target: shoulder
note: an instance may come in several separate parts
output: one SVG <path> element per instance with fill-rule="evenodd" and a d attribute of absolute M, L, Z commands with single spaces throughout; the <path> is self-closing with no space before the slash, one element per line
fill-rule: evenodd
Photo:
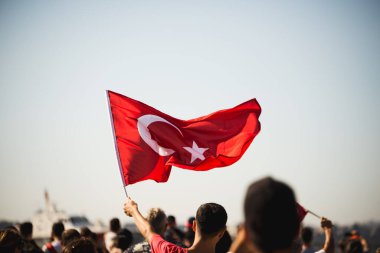
<path fill-rule="evenodd" d="M 55 250 L 55 251 L 60 252 L 61 250 L 61 245 L 59 241 L 52 241 L 54 242 L 49 242 L 43 245 L 45 246 L 42 247 L 42 251 L 46 253 L 50 253 Z"/>
<path fill-rule="evenodd" d="M 189 251 L 172 243 L 165 241 L 160 235 L 156 234 L 154 234 L 151 238 L 149 242 L 152 252 L 159 253 L 186 253 Z"/>

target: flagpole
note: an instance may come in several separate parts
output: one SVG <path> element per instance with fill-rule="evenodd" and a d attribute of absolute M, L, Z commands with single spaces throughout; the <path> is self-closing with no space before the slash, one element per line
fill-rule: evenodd
<path fill-rule="evenodd" d="M 113 137 L 114 137 L 115 149 L 117 156 L 118 163 L 119 167 L 119 170 L 123 186 L 127 199 L 129 197 L 126 189 L 127 185 L 126 185 L 123 173 L 120 157 L 118 148 L 117 143 L 115 131 L 113 118 L 111 109 L 109 96 L 108 91 L 109 90 L 106 90 L 106 94 L 108 102 L 108 107 L 110 116 L 110 120 L 112 129 Z"/>
<path fill-rule="evenodd" d="M 316 217 L 316 218 L 321 219 L 321 216 L 320 216 L 309 210 L 308 209 L 308 213 L 309 213 Z"/>
<path fill-rule="evenodd" d="M 129 198 L 126 188 L 128 186 L 125 186 L 123 187 L 127 198 Z"/>

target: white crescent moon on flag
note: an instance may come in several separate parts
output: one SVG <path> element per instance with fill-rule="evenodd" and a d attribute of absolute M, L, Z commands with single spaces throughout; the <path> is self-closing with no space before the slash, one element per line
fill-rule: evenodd
<path fill-rule="evenodd" d="M 161 156 L 168 156 L 174 153 L 175 153 L 175 151 L 171 149 L 160 146 L 156 141 L 151 138 L 151 135 L 148 128 L 150 124 L 154 123 L 155 122 L 163 122 L 172 126 L 182 135 L 180 129 L 168 121 L 156 115 L 149 114 L 141 116 L 137 120 L 137 125 L 138 131 L 141 137 L 155 152 Z"/>

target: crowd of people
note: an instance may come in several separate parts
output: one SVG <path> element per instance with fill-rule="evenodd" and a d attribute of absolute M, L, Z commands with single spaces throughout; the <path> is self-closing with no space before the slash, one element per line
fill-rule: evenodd
<path fill-rule="evenodd" d="M 110 221 L 109 231 L 100 238 L 88 228 L 83 228 L 79 231 L 72 229 L 65 229 L 61 222 L 54 223 L 52 227 L 51 240 L 40 248 L 33 239 L 33 225 L 29 222 L 22 223 L 18 228 L 10 227 L 0 231 L 0 253 L 126 253 L 159 253 L 163 252 L 174 253 L 254 253 L 334 253 L 336 245 L 341 253 L 364 253 L 370 251 L 367 243 L 356 230 L 346 234 L 337 244 L 334 239 L 332 222 L 326 218 L 321 218 L 321 227 L 325 236 L 324 244 L 317 248 L 312 248 L 313 232 L 309 227 L 302 227 L 293 190 L 286 184 L 269 177 L 252 183 L 247 190 L 244 202 L 244 221 L 239 227 L 233 241 L 226 227 L 228 216 L 224 207 L 216 203 L 205 203 L 197 209 L 195 217 L 190 217 L 183 231 L 178 227 L 174 216 L 168 215 L 160 208 L 151 208 L 145 218 L 140 212 L 137 203 L 129 197 L 124 205 L 124 211 L 126 215 L 132 217 L 137 228 L 145 240 L 138 243 L 133 244 L 133 234 L 127 229 L 122 229 L 119 219 L 115 218 Z M 380 253 L 380 248 L 375 252 Z"/>

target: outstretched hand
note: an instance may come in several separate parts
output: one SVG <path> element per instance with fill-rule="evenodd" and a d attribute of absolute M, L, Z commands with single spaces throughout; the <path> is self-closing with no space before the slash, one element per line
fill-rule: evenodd
<path fill-rule="evenodd" d="M 326 218 L 324 217 L 322 217 L 321 222 L 321 227 L 324 229 L 331 229 L 332 227 L 332 222 Z"/>
<path fill-rule="evenodd" d="M 129 216 L 132 217 L 134 211 L 138 210 L 138 206 L 136 202 L 134 201 L 129 197 L 128 197 L 126 202 L 124 204 L 124 213 Z"/>

